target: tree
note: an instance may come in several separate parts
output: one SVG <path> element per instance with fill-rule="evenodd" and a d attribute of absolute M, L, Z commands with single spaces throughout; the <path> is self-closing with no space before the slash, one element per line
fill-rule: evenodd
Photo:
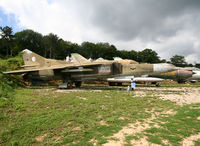
<path fill-rule="evenodd" d="M 90 42 L 83 42 L 81 45 L 81 53 L 84 57 L 89 58 L 95 59 L 98 58 L 98 54 L 99 54 L 98 50 L 95 44 Z"/>
<path fill-rule="evenodd" d="M 45 55 L 43 56 L 51 58 L 56 58 L 56 52 L 60 51 L 59 50 L 59 37 L 55 34 L 51 33 L 49 34 L 43 37 L 45 38 L 43 38 L 45 49 Z"/>
<path fill-rule="evenodd" d="M 171 56 L 170 60 L 172 64 L 178 67 L 183 67 L 187 66 L 187 64 L 185 60 L 185 57 L 184 56 L 176 55 L 172 57 Z"/>
<path fill-rule="evenodd" d="M 12 28 L 7 26 L 3 27 L 0 27 L 1 44 L 2 49 L 5 48 L 6 56 L 8 57 L 10 54 L 12 57 L 12 52 L 13 42 L 14 38 Z M 4 52 L 4 50 L 1 50 L 1 52 Z"/>
<path fill-rule="evenodd" d="M 41 54 L 39 55 L 44 55 L 44 47 L 43 38 L 42 34 L 39 33 L 29 29 L 25 30 L 24 30 L 20 32 L 17 32 L 15 35 L 15 42 L 14 53 L 17 54 L 21 51 L 25 49 L 28 49 L 35 52 L 36 53 Z"/>
<path fill-rule="evenodd" d="M 79 50 L 80 52 L 80 48 L 78 44 L 74 44 L 68 41 L 65 41 L 61 39 L 59 39 L 59 49 L 58 49 L 54 52 L 56 53 L 55 58 L 58 59 L 62 59 L 66 58 L 66 57 L 71 55 L 71 53 L 78 53 Z"/>
<path fill-rule="evenodd" d="M 159 58 L 160 58 L 156 52 L 151 49 L 145 49 L 145 50 L 138 52 L 138 60 L 139 62 L 148 63 L 160 63 L 161 62 Z"/>
<path fill-rule="evenodd" d="M 195 63 L 195 67 L 198 68 L 200 68 L 200 63 Z"/>
<path fill-rule="evenodd" d="M 113 57 L 116 57 L 117 51 L 116 47 L 113 45 L 108 44 L 110 43 L 97 43 L 96 46 L 97 51 L 98 49 L 98 53 L 97 58 L 102 57 L 105 59 L 113 59 Z"/>

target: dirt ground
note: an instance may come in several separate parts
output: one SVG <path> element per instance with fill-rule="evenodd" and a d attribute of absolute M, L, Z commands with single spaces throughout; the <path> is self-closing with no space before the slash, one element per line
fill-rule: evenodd
<path fill-rule="evenodd" d="M 146 87 L 139 87 L 134 91 L 132 91 L 136 94 L 133 96 L 143 97 L 148 95 L 151 96 L 158 97 L 163 100 L 169 100 L 176 103 L 176 104 L 181 105 L 187 104 L 198 103 L 200 102 L 200 87 L 186 87 L 166 88 Z M 107 142 L 109 143 L 104 144 L 104 146 L 120 146 L 125 144 L 125 136 L 130 135 L 134 135 L 134 134 L 142 131 L 149 128 L 150 127 L 149 123 L 154 120 L 158 115 L 154 112 L 150 112 L 152 113 L 152 117 L 148 119 L 147 119 L 142 123 L 138 122 L 130 124 L 122 129 L 122 130 L 112 136 L 111 138 L 115 138 L 120 139 L 117 141 L 111 140 Z M 194 141 L 200 139 L 200 133 L 196 135 L 193 135 L 184 139 L 183 138 L 182 145 L 185 146 L 190 145 L 194 145 Z M 133 140 L 132 139 L 131 144 L 136 146 L 145 145 L 157 146 L 157 144 L 153 144 L 148 142 L 145 136 L 142 139 L 138 140 Z M 172 111 L 165 111 L 165 114 L 171 115 L 172 114 L 176 114 Z M 168 141 L 163 141 L 164 144 L 169 145 L 170 145 Z M 154 125 L 155 129 L 160 127 L 158 125 Z"/>
<path fill-rule="evenodd" d="M 178 105 L 182 105 L 196 103 L 200 103 L 200 87 L 165 87 L 167 88 L 162 87 L 158 88 L 159 87 L 138 87 L 133 91 L 126 91 L 128 92 L 132 92 L 134 97 L 139 97 L 137 98 L 149 96 L 156 97 L 157 97 L 163 100 L 169 100 L 176 103 Z M 119 132 L 110 137 L 107 137 L 110 139 L 106 144 L 105 142 L 104 146 L 119 146 L 124 145 L 126 144 L 125 139 L 125 137 L 130 135 L 134 135 L 143 131 L 146 129 L 151 128 L 150 123 L 154 120 L 160 115 L 158 114 L 164 114 L 162 113 L 157 113 L 154 111 L 150 111 L 151 115 L 153 116 L 147 119 L 146 119 L 142 122 L 138 121 L 135 123 L 131 123 L 127 126 L 123 127 Z M 183 138 L 182 145 L 186 146 L 187 145 L 194 145 L 194 141 L 200 139 L 200 133 L 196 135 L 193 135 L 184 139 Z M 132 140 L 130 144 L 138 146 L 142 145 L 146 145 L 157 146 L 157 144 L 155 144 L 148 142 L 146 137 L 144 135 L 144 137 L 138 140 Z M 89 91 L 83 88 L 82 89 L 76 90 L 57 90 L 57 92 L 63 92 L 78 91 L 82 92 Z M 176 114 L 174 111 L 162 111 L 167 115 L 171 115 Z M 98 89 L 92 89 L 92 91 L 101 92 L 101 88 L 96 88 Z M 98 142 L 91 138 L 91 142 L 95 145 Z M 162 142 L 167 145 L 171 145 L 168 141 L 164 140 Z M 101 121 L 101 125 L 106 125 L 105 121 Z M 155 124 L 154 126 L 155 128 L 159 128 L 159 126 Z M 127 90 L 124 88 L 119 88 L 119 90 Z M 117 140 L 119 141 L 113 140 L 111 139 L 119 139 Z"/>
<path fill-rule="evenodd" d="M 135 95 L 139 97 L 143 97 L 147 95 L 155 97 L 158 97 L 163 100 L 169 100 L 178 104 L 179 105 L 187 104 L 198 103 L 200 102 L 200 87 L 169 87 L 163 88 L 165 87 L 160 88 L 156 87 L 136 87 L 135 91 L 128 91 L 135 93 Z M 56 89 L 56 92 L 84 92 L 88 91 L 88 89 L 82 88 L 80 89 L 72 89 L 62 90 Z M 99 88 L 97 87 L 94 89 L 89 90 L 90 91 L 97 92 L 101 92 L 101 85 Z M 126 88 L 117 88 L 120 90 L 126 90 Z M 105 87 L 104 85 L 103 87 Z M 109 89 L 109 86 L 108 87 Z"/>
<path fill-rule="evenodd" d="M 169 100 L 173 102 L 175 102 L 179 105 L 187 104 L 198 103 L 200 102 L 200 87 L 181 87 L 165 88 L 147 87 L 138 87 L 135 92 L 137 96 L 141 97 L 142 96 L 146 96 L 148 93 L 151 96 L 156 96 L 163 100 Z"/>

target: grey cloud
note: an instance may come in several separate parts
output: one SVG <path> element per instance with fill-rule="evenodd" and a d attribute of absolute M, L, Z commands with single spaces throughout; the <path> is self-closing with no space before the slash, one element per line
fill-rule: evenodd
<path fill-rule="evenodd" d="M 175 35 L 177 31 L 178 31 L 184 27 L 184 22 L 180 20 L 182 15 L 192 13 L 196 10 L 196 14 L 200 9 L 200 0 L 194 0 L 190 1 L 186 0 L 125 0 L 121 1 L 117 0 L 111 0 L 107 1 L 105 0 L 101 0 L 96 2 L 94 8 L 95 6 L 95 12 L 92 20 L 95 26 L 97 26 L 108 34 L 117 39 L 126 40 L 130 40 L 139 37 L 148 40 L 152 40 L 158 37 L 167 37 Z"/>
<path fill-rule="evenodd" d="M 148 45 L 152 43 L 156 46 L 161 48 L 151 48 L 156 50 L 162 58 L 168 59 L 174 55 L 182 55 L 186 57 L 188 56 L 200 54 L 200 49 L 199 51 L 198 46 L 194 46 L 195 41 L 190 38 L 200 38 L 200 31 L 199 27 L 200 21 L 200 0 L 122 0 L 101 0 L 93 2 L 92 0 L 87 0 L 86 5 L 85 6 L 89 5 L 89 9 L 93 11 L 90 22 L 96 27 L 102 30 L 102 32 L 117 42 L 129 42 L 140 39 L 144 44 Z M 134 43 L 129 48 L 136 48 L 139 46 L 134 46 Z M 196 61 L 200 63 L 200 58 Z M 173 37 L 175 40 L 171 41 Z M 125 47 L 120 49 L 126 49 Z"/>
<path fill-rule="evenodd" d="M 71 39 L 76 42 L 87 41 L 91 41 L 95 42 L 104 41 L 114 44 L 119 49 L 134 49 L 138 51 L 146 47 L 154 49 L 163 58 L 169 59 L 171 57 L 176 54 L 190 57 L 196 55 L 197 61 L 200 62 L 200 45 L 199 41 L 200 35 L 200 31 L 199 27 L 200 21 L 200 0 L 95 0 L 48 0 L 49 12 L 53 6 L 60 9 L 60 13 L 55 13 L 62 17 L 58 17 L 54 16 L 52 20 L 50 15 L 47 23 L 37 21 L 37 23 L 26 23 L 32 20 L 32 18 L 27 18 L 27 15 L 22 14 L 21 22 L 25 22 L 27 28 L 37 28 L 38 31 L 43 32 L 52 32 L 52 28 L 55 28 L 54 33 L 55 33 L 67 40 Z M 43 11 L 39 10 L 35 13 L 29 13 L 37 18 Z M 28 6 L 24 5 L 21 9 L 24 10 Z M 12 13 L 16 13 L 16 11 L 12 11 Z M 60 20 L 63 23 L 59 23 Z"/>

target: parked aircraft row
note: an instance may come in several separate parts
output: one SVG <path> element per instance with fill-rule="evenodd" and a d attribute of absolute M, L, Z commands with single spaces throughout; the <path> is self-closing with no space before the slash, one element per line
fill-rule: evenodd
<path fill-rule="evenodd" d="M 177 70 L 172 71 L 168 72 L 156 73 L 152 73 L 140 76 L 141 77 L 128 76 L 118 77 L 108 78 L 107 80 L 111 86 L 117 85 L 121 85 L 122 83 L 131 82 L 135 82 L 152 83 L 157 85 L 155 86 L 160 86 L 160 82 L 161 82 L 166 79 L 170 79 L 179 82 L 177 83 L 182 83 L 190 81 L 191 82 L 196 82 L 200 80 L 200 69 L 192 67 L 178 68 L 177 66 Z M 124 60 L 118 57 L 113 59 L 117 60 Z"/>
<path fill-rule="evenodd" d="M 32 84 L 39 84 L 47 81 L 54 80 L 63 80 L 66 86 L 64 87 L 70 88 L 74 82 L 76 87 L 80 87 L 82 81 L 96 80 L 103 81 L 109 81 L 110 85 L 114 82 L 120 83 L 124 82 L 139 81 L 146 81 L 159 82 L 163 80 L 162 78 L 168 77 L 172 77 L 178 79 L 179 77 L 190 78 L 195 77 L 199 78 L 200 72 L 198 71 L 193 71 L 189 69 L 185 70 L 178 69 L 174 65 L 165 63 L 151 64 L 144 63 L 140 64 L 134 60 L 130 60 L 118 58 L 116 58 L 113 60 L 107 60 L 101 59 L 93 60 L 89 60 L 78 54 L 74 53 L 64 61 L 61 60 L 47 59 L 25 48 L 22 52 L 24 63 L 23 69 L 6 72 L 3 73 L 8 74 L 22 74 L 24 79 L 32 82 Z"/>

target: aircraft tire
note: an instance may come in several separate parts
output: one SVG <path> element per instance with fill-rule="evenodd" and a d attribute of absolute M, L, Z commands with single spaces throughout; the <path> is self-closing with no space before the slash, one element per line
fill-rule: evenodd
<path fill-rule="evenodd" d="M 109 86 L 115 86 L 115 83 L 113 82 L 109 82 Z"/>
<path fill-rule="evenodd" d="M 80 81 L 76 81 L 75 84 L 76 87 L 79 88 L 81 87 L 82 82 Z"/>
<path fill-rule="evenodd" d="M 117 83 L 117 86 L 122 86 L 122 83 Z"/>
<path fill-rule="evenodd" d="M 156 87 L 160 87 L 161 85 L 161 83 L 157 82 L 156 85 Z"/>
<path fill-rule="evenodd" d="M 186 82 L 183 80 L 179 80 L 177 81 L 179 84 L 184 83 Z"/>

